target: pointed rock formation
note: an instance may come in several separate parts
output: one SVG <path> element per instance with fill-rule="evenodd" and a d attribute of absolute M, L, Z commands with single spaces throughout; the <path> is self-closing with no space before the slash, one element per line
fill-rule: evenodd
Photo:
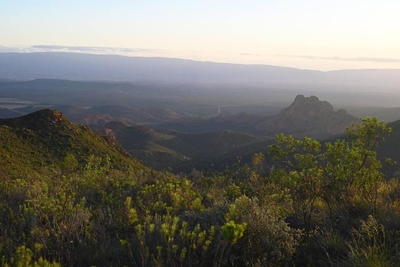
<path fill-rule="evenodd" d="M 344 110 L 342 109 L 335 111 L 330 103 L 326 101 L 321 101 L 315 96 L 306 97 L 302 95 L 298 95 L 290 106 L 282 110 L 278 115 L 274 116 L 268 117 L 255 126 L 256 131 L 263 134 L 276 134 L 281 133 L 294 135 L 297 137 L 302 137 L 307 136 L 315 138 L 327 138 L 344 133 L 346 128 L 353 122 L 358 122 L 357 118 L 349 114 Z"/>

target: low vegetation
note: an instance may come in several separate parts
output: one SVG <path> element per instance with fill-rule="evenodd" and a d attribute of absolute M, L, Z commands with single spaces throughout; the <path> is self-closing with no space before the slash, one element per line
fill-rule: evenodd
<path fill-rule="evenodd" d="M 372 117 L 348 129 L 348 139 L 325 143 L 308 138 L 296 139 L 290 136 L 278 135 L 276 144 L 271 146 L 269 155 L 255 154 L 251 165 L 238 163 L 221 172 L 203 172 L 195 170 L 187 174 L 175 175 L 168 172 L 155 172 L 125 158 L 132 168 L 116 168 L 116 156 L 105 153 L 101 154 L 71 150 L 67 153 L 59 152 L 50 164 L 42 161 L 31 146 L 27 158 L 37 158 L 25 162 L 36 172 L 18 170 L 22 163 L 13 161 L 13 151 L 21 151 L 29 142 L 11 125 L 1 127 L 2 131 L 15 139 L 14 145 L 2 143 L 10 153 L 1 155 L 2 161 L 9 160 L 4 172 L 0 176 L 0 260 L 2 266 L 395 266 L 399 259 L 400 182 L 397 177 L 388 177 L 381 171 L 384 164 L 395 164 L 389 160 L 382 162 L 377 159 L 376 149 L 392 130 Z M 28 137 L 36 131 L 25 131 Z"/>

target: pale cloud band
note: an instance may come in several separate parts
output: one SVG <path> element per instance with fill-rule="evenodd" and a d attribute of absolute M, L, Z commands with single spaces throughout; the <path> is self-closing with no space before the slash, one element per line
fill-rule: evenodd
<path fill-rule="evenodd" d="M 325 57 L 306 55 L 278 55 L 279 57 L 294 58 L 299 58 L 313 60 L 323 60 L 342 61 L 363 62 L 367 62 L 386 63 L 400 63 L 400 58 L 386 58 L 366 57 L 337 57 L 339 56 L 331 57 Z"/>
<path fill-rule="evenodd" d="M 143 54 L 163 53 L 167 53 L 167 51 L 159 49 L 153 49 L 131 48 L 109 47 L 100 47 L 78 46 L 72 46 L 50 45 L 35 45 L 31 46 L 0 46 L 0 52 L 17 52 L 21 53 L 42 52 L 61 52 L 78 53 L 101 54 L 107 54 L 122 55 L 133 56 L 138 54 L 142 55 Z"/>
<path fill-rule="evenodd" d="M 45 52 L 85 53 L 86 54 L 111 55 L 115 55 L 137 57 L 155 57 L 178 58 L 188 59 L 200 61 L 207 61 L 228 63 L 249 64 L 262 64 L 291 67 L 306 69 L 324 70 L 347 69 L 351 68 L 355 69 L 366 68 L 391 68 L 400 66 L 400 58 L 368 57 L 350 57 L 328 56 L 299 55 L 291 54 L 262 54 L 245 51 L 238 53 L 223 51 L 219 51 L 215 52 L 194 50 L 190 51 L 178 51 L 162 49 L 129 48 L 123 47 L 102 47 L 80 46 L 48 45 L 16 46 L 4 46 L 0 45 L 0 52 L 13 52 L 22 53 Z"/>

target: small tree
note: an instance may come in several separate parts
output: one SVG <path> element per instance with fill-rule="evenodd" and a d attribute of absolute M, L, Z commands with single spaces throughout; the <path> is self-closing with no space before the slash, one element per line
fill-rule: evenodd
<path fill-rule="evenodd" d="M 277 163 L 270 174 L 284 189 L 288 188 L 293 202 L 293 208 L 296 215 L 304 220 L 307 230 L 311 229 L 315 207 L 315 203 L 319 200 L 323 200 L 329 210 L 329 215 L 349 216 L 354 206 L 355 201 L 360 202 L 368 214 L 374 214 L 377 208 L 378 190 L 383 180 L 384 176 L 381 170 L 382 165 L 377 158 L 376 148 L 391 131 L 384 122 L 380 122 L 375 118 L 361 119 L 361 124 L 352 124 L 347 130 L 350 140 L 338 140 L 332 143 L 328 142 L 322 146 L 321 142 L 307 138 L 299 139 L 281 134 L 277 136 L 277 144 L 270 146 L 270 154 Z"/>

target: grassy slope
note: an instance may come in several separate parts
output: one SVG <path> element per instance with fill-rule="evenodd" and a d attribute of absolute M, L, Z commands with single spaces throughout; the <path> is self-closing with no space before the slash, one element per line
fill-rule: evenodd
<path fill-rule="evenodd" d="M 0 159 L 2 163 L 0 167 L 3 173 L 19 169 L 34 170 L 50 164 L 54 164 L 61 161 L 68 154 L 73 154 L 79 162 L 85 163 L 91 155 L 102 157 L 109 156 L 114 168 L 119 169 L 124 169 L 132 167 L 137 168 L 144 168 L 143 164 L 129 156 L 116 144 L 101 137 L 89 129 L 85 126 L 72 124 L 64 117 L 59 112 L 51 110 L 42 110 L 18 118 L 10 119 L 0 119 Z"/>

